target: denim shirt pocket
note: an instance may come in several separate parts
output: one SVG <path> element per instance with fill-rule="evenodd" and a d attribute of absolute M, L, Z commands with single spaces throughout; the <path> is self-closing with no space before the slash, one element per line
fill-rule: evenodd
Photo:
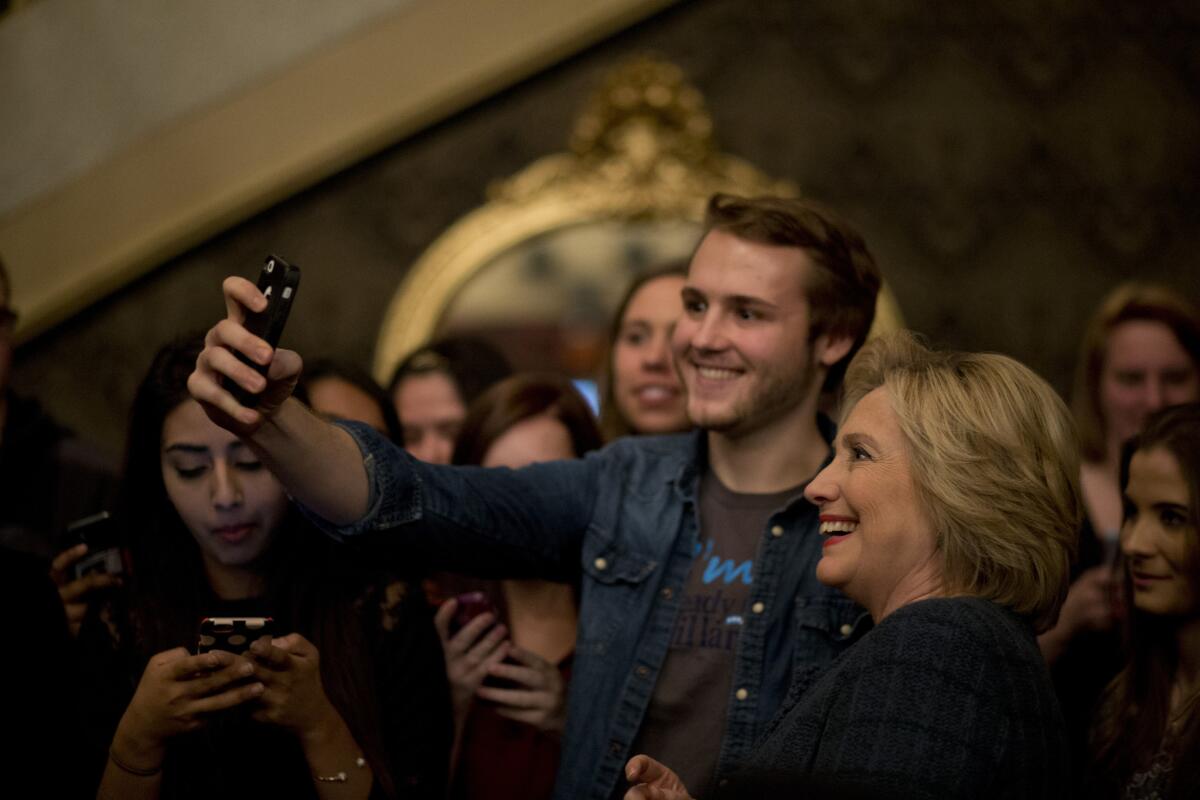
<path fill-rule="evenodd" d="M 588 600 L 581 604 L 577 649 L 586 649 L 601 653 L 605 652 L 615 636 L 641 620 L 644 611 L 648 608 L 646 579 L 658 568 L 657 562 L 649 556 L 629 550 L 609 532 L 593 524 L 588 531 L 583 544 L 581 558 L 584 583 L 583 591 Z"/>
<path fill-rule="evenodd" d="M 865 611 L 850 599 L 839 596 L 820 596 L 797 597 L 795 603 L 795 644 L 793 650 L 793 693 L 805 691 L 827 667 L 869 627 L 869 620 Z"/>

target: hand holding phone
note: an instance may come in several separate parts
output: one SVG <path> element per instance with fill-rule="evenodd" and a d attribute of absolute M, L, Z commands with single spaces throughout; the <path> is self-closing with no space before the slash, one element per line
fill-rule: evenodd
<path fill-rule="evenodd" d="M 454 599 L 456 603 L 455 611 L 449 623 L 449 632 L 452 637 L 474 619 L 485 613 L 490 613 L 494 620 L 498 620 L 499 616 L 497 609 L 490 599 L 484 592 L 474 591 L 457 595 Z"/>
<path fill-rule="evenodd" d="M 257 312 L 248 312 L 243 322 L 243 327 L 252 334 L 264 340 L 273 349 L 277 347 L 297 292 L 300 280 L 300 269 L 277 256 L 272 255 L 267 258 L 259 276 L 257 287 L 267 300 L 267 305 L 264 310 Z M 252 408 L 258 404 L 258 396 L 246 390 L 232 381 L 227 381 L 227 387 L 240 404 Z M 235 349 L 237 358 L 266 377 L 269 365 L 258 364 Z"/>
<path fill-rule="evenodd" d="M 77 543 L 54 556 L 50 566 L 50 576 L 57 587 L 64 609 L 71 634 L 77 636 L 93 602 L 109 598 L 108 592 L 118 586 L 125 571 L 122 551 L 118 544 L 115 528 L 107 511 L 77 521 L 68 526 L 67 531 Z"/>
<path fill-rule="evenodd" d="M 508 628 L 498 621 L 495 607 L 483 592 L 471 592 L 456 597 L 443 603 L 434 616 L 434 624 L 441 640 L 455 714 L 459 718 L 464 718 L 474 699 L 476 691 L 487 676 L 490 664 L 501 661 L 508 654 Z"/>
<path fill-rule="evenodd" d="M 76 581 L 90 574 L 97 573 L 112 575 L 122 575 L 125 571 L 115 523 L 107 510 L 72 522 L 67 528 L 67 534 L 78 542 L 87 545 L 87 553 L 73 564 L 73 573 Z"/>

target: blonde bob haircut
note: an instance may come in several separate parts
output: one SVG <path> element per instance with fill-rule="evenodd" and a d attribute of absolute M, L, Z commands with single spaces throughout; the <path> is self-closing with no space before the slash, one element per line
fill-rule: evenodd
<path fill-rule="evenodd" d="M 943 564 L 943 590 L 947 594 L 987 598 L 1031 619 L 1039 633 L 1053 626 L 1065 596 L 1083 512 L 1078 486 L 1079 450 L 1073 421 L 1065 404 L 1047 383 L 1018 361 L 1003 355 L 932 351 L 906 331 L 869 341 L 850 363 L 844 383 L 843 418 L 863 396 L 880 387 L 886 390 L 908 444 L 917 494 L 933 525 Z"/>

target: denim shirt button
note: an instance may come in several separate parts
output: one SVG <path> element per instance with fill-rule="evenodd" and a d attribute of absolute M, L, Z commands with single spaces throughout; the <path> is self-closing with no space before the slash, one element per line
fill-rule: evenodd
<path fill-rule="evenodd" d="M 852 633 L 854 628 L 851 624 L 847 623 L 841 626 L 839 630 L 842 636 L 848 636 Z"/>
<path fill-rule="evenodd" d="M 674 593 L 672 587 L 667 587 L 661 590 L 661 596 L 665 599 L 670 600 L 673 596 Z"/>
<path fill-rule="evenodd" d="M 619 742 L 614 740 L 610 741 L 609 750 L 610 754 L 616 756 L 621 754 L 624 749 L 623 745 Z"/>
<path fill-rule="evenodd" d="M 648 667 L 643 665 L 637 667 L 635 671 L 638 677 L 644 678 L 648 676 L 650 671 Z"/>
<path fill-rule="evenodd" d="M 599 557 L 594 560 L 593 564 L 596 569 L 602 571 L 608 568 L 608 563 L 606 559 L 601 557 Z"/>
<path fill-rule="evenodd" d="M 774 525 L 770 530 L 772 537 L 778 538 L 782 536 L 784 532 L 783 527 L 779 525 Z"/>
<path fill-rule="evenodd" d="M 735 696 L 739 701 L 743 701 L 747 699 L 750 693 L 744 688 L 740 688 L 736 691 Z"/>
<path fill-rule="evenodd" d="M 765 609 L 765 605 L 761 602 L 755 602 L 752 606 L 753 613 L 757 614 L 761 614 Z"/>

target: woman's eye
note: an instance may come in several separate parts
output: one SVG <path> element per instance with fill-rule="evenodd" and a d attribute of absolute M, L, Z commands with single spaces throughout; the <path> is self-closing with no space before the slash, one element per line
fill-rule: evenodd
<path fill-rule="evenodd" d="M 870 453 L 862 447 L 857 445 L 848 448 L 848 457 L 850 461 L 864 461 L 872 459 Z"/>
<path fill-rule="evenodd" d="M 1143 374 L 1139 372 L 1123 372 L 1116 372 L 1115 379 L 1121 385 L 1127 387 L 1135 387 L 1139 385 L 1143 382 Z"/>
<path fill-rule="evenodd" d="M 637 346 L 643 343 L 646 339 L 645 335 L 640 332 L 632 332 L 624 335 L 623 340 L 624 343 L 631 346 Z"/>
<path fill-rule="evenodd" d="M 240 470 L 250 472 L 259 470 L 263 467 L 262 462 L 258 461 L 241 461 L 234 464 Z"/>
<path fill-rule="evenodd" d="M 1160 517 L 1162 524 L 1166 527 L 1180 527 L 1186 525 L 1188 520 L 1186 516 L 1180 512 L 1168 509 L 1161 512 Z"/>
<path fill-rule="evenodd" d="M 194 479 L 203 475 L 207 469 L 207 466 L 186 467 L 176 466 L 175 469 L 179 477 L 186 480 Z"/>

